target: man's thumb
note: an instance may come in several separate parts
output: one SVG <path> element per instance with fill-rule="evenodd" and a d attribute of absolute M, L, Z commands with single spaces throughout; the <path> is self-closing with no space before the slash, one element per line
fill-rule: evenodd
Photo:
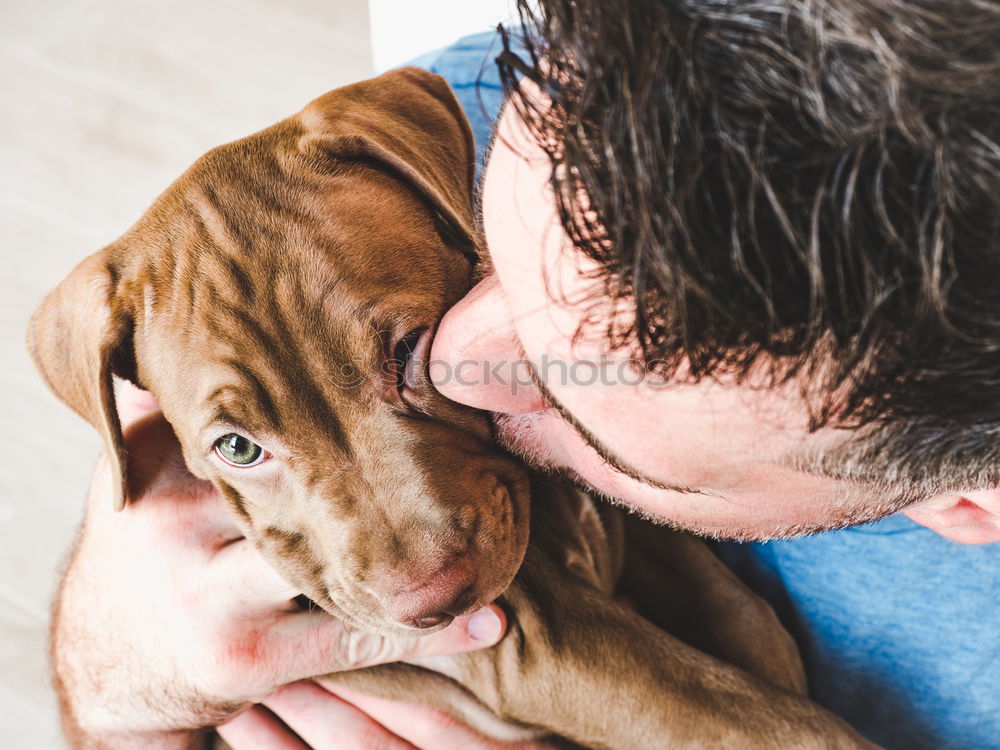
<path fill-rule="evenodd" d="M 416 639 L 414 645 L 418 649 L 407 656 L 427 656 L 466 652 L 488 647 L 498 642 L 506 630 L 506 618 L 502 610 L 495 605 L 490 605 L 469 616 L 457 618 L 449 627 L 425 638 Z"/>
<path fill-rule="evenodd" d="M 269 661 L 283 671 L 281 684 L 322 674 L 361 668 L 422 657 L 468 652 L 492 646 L 502 637 L 506 628 L 506 618 L 499 607 L 491 605 L 471 615 L 457 618 L 446 628 L 425 636 L 408 638 L 382 636 L 352 629 L 336 618 L 320 612 L 304 612 L 284 618 L 271 628 L 267 640 Z"/>

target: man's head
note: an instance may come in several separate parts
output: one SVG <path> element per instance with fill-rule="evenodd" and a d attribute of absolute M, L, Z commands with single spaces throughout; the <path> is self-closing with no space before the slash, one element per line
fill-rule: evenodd
<path fill-rule="evenodd" d="M 650 513 L 697 529 L 729 536 L 768 536 L 856 523 L 912 505 L 910 515 L 961 541 L 989 541 L 999 536 L 1000 436 L 1000 226 L 1000 10 L 977 2 L 620 2 L 542 2 L 538 14 L 523 10 L 529 38 L 527 77 L 504 112 L 486 173 L 483 200 L 486 237 L 495 272 L 444 320 L 433 357 L 449 363 L 528 356 L 536 386 L 514 398 L 496 383 L 435 376 L 447 396 L 502 413 L 501 430 L 513 447 Z"/>

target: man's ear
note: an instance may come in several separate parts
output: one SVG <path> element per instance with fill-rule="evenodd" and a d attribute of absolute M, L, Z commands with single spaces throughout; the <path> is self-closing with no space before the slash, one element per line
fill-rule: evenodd
<path fill-rule="evenodd" d="M 133 324 L 131 316 L 118 301 L 115 289 L 118 273 L 104 251 L 86 258 L 46 297 L 31 319 L 27 333 L 27 345 L 34 362 L 52 391 L 75 411 L 94 426 L 103 437 L 114 474 L 115 508 L 122 509 L 127 497 L 127 467 L 125 446 L 115 402 L 113 373 L 135 380 L 135 362 L 132 344 Z"/>
<path fill-rule="evenodd" d="M 475 156 L 473 135 L 459 103 L 443 78 L 418 68 L 395 69 L 378 77 L 332 91 L 308 104 L 296 118 L 305 130 L 299 141 L 299 149 L 309 157 L 337 161 L 374 159 L 388 166 L 413 185 L 432 205 L 451 231 L 459 237 L 472 256 L 472 245 L 477 235 L 472 203 Z"/>
<path fill-rule="evenodd" d="M 910 507 L 903 513 L 910 519 L 933 530 L 952 541 L 968 544 L 982 544 L 1000 542 L 1000 488 L 978 490 L 954 494 L 944 494 L 935 496 Z"/>

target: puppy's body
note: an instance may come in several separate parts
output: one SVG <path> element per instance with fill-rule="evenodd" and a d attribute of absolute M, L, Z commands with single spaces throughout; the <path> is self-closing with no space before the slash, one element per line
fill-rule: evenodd
<path fill-rule="evenodd" d="M 767 607 L 738 584 L 702 544 L 685 537 L 637 530 L 622 579 L 644 613 L 708 651 L 757 673 L 768 685 L 689 646 L 615 603 L 610 595 L 621 573 L 620 519 L 574 489 L 530 475 L 493 445 L 487 416 L 446 400 L 432 388 L 425 365 L 435 321 L 470 287 L 477 238 L 470 203 L 473 156 L 471 137 L 456 101 L 439 78 L 409 68 L 327 94 L 276 126 L 208 153 L 164 193 L 125 237 L 82 263 L 45 301 L 33 320 L 28 343 L 51 388 L 101 431 L 120 476 L 120 504 L 128 495 L 128 466 L 113 399 L 113 376 L 129 378 L 155 394 L 194 474 L 213 482 L 228 501 L 242 530 L 282 574 L 324 609 L 360 627 L 408 636 L 440 626 L 503 595 L 511 616 L 510 632 L 495 649 L 416 665 L 394 665 L 329 677 L 378 694 L 428 701 L 498 737 L 553 732 L 590 747 L 858 747 L 865 743 L 841 722 L 793 693 L 804 687 L 795 648 Z M 219 445 L 260 445 L 262 461 L 235 466 Z M 534 498 L 530 547 L 528 494 Z"/>

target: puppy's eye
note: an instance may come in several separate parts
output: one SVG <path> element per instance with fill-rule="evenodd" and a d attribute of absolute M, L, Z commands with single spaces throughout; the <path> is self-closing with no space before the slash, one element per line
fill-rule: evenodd
<path fill-rule="evenodd" d="M 271 456 L 263 448 L 244 437 L 234 433 L 230 433 L 217 440 L 214 446 L 216 452 L 222 460 L 231 465 L 243 468 L 260 464 Z"/>
<path fill-rule="evenodd" d="M 397 391 L 405 402 L 407 393 L 417 387 L 422 364 L 427 355 L 429 342 L 429 328 L 419 328 L 411 331 L 399 340 L 394 348 L 393 357 L 395 369 Z"/>

